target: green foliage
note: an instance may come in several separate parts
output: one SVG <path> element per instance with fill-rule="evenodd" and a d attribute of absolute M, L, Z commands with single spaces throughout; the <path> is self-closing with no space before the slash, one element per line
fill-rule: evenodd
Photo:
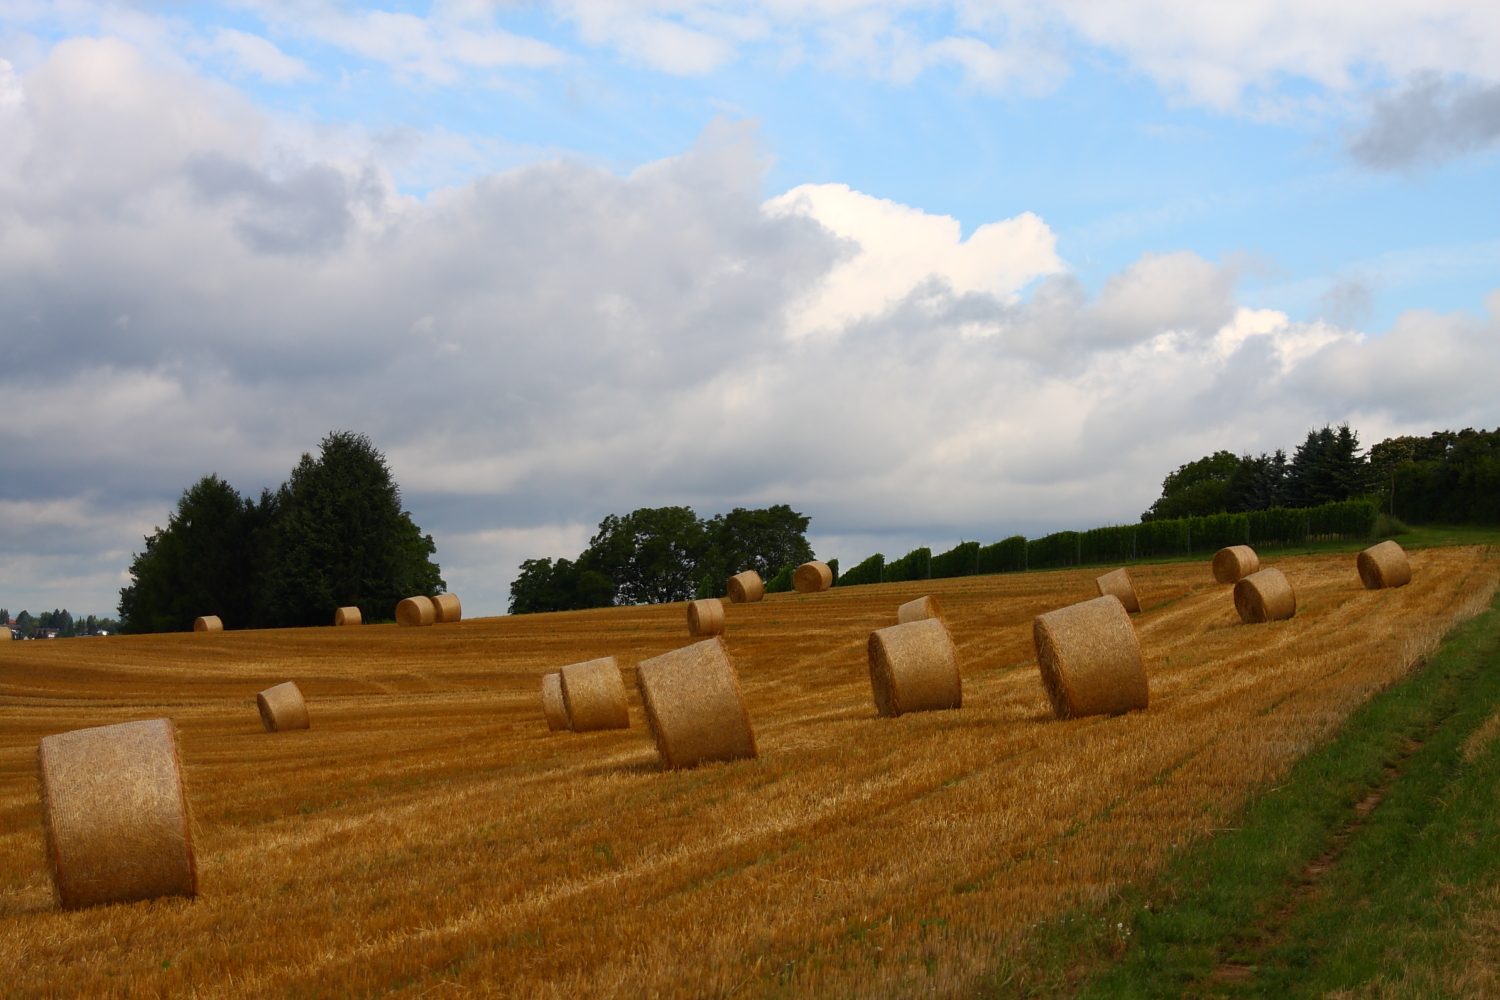
<path fill-rule="evenodd" d="M 839 570 L 839 560 L 836 558 L 828 560 L 827 564 L 831 570 L 832 578 L 832 585 L 837 587 L 840 575 Z"/>
<path fill-rule="evenodd" d="M 1174 519 L 1229 510 L 1231 481 L 1241 469 L 1241 459 L 1228 451 L 1220 451 L 1201 459 L 1181 466 L 1164 479 L 1162 495 L 1148 511 L 1142 515 L 1142 520 Z"/>
<path fill-rule="evenodd" d="M 885 564 L 884 555 L 877 553 L 841 575 L 837 583 L 840 587 L 883 582 Z"/>
<path fill-rule="evenodd" d="M 1347 500 L 1365 495 L 1372 487 L 1370 463 L 1359 454 L 1358 435 L 1345 423 L 1335 429 L 1328 426 L 1316 431 L 1310 431 L 1303 444 L 1298 447 L 1291 460 L 1288 471 L 1287 491 L 1288 506 L 1309 507 Z"/>
<path fill-rule="evenodd" d="M 616 586 L 615 604 L 662 603 L 688 599 L 696 592 L 700 575 L 697 571 L 707 546 L 705 527 L 689 507 L 640 508 L 625 516 L 609 515 L 600 522 L 599 530 L 578 562 L 608 577 Z"/>
<path fill-rule="evenodd" d="M 984 574 L 1021 571 L 1027 569 L 1027 540 L 1024 536 L 1016 535 L 978 550 L 976 562 L 976 573 Z"/>
<path fill-rule="evenodd" d="M 337 431 L 324 438 L 317 460 L 306 453 L 278 492 L 264 491 L 259 502 L 242 498 L 230 485 L 211 474 L 185 491 L 167 525 L 152 534 L 129 568 L 134 581 L 120 592 L 121 632 L 186 631 L 198 615 L 217 614 L 228 628 L 273 627 L 329 623 L 337 606 L 359 605 L 366 622 L 388 619 L 400 598 L 414 594 L 435 594 L 445 586 L 430 558 L 436 547 L 400 508 L 400 495 L 383 457 L 363 435 Z"/>
<path fill-rule="evenodd" d="M 1410 534 L 1412 529 L 1400 519 L 1381 512 L 1378 518 L 1375 535 L 1380 538 L 1388 538 Z"/>
<path fill-rule="evenodd" d="M 1442 431 L 1425 438 L 1391 438 L 1370 449 L 1385 509 L 1412 523 L 1500 524 L 1500 427 L 1492 432 L 1468 429 L 1458 432 Z"/>
<path fill-rule="evenodd" d="M 571 610 L 610 606 L 614 603 L 616 586 L 609 577 L 578 562 L 560 558 L 555 563 L 550 559 L 533 559 L 522 562 L 519 576 L 511 583 L 509 611 L 513 614 Z"/>
<path fill-rule="evenodd" d="M 795 570 L 793 565 L 787 564 L 770 579 L 765 581 L 765 593 L 772 593 L 788 592 L 794 589 L 793 579 Z"/>
<path fill-rule="evenodd" d="M 930 574 L 932 578 L 947 578 L 971 575 L 977 573 L 979 542 L 962 542 L 954 548 L 931 558 Z"/>
<path fill-rule="evenodd" d="M 896 582 L 929 579 L 931 575 L 932 554 L 930 548 L 922 547 L 913 550 L 899 559 L 885 564 L 884 569 L 884 582 Z"/>
<path fill-rule="evenodd" d="M 708 548 L 701 556 L 705 569 L 714 573 L 718 586 L 715 596 L 722 596 L 724 583 L 733 574 L 752 569 L 768 581 L 786 565 L 797 566 L 814 558 L 814 553 L 804 537 L 811 518 L 793 510 L 789 505 L 781 504 L 762 509 L 735 508 L 726 514 L 717 515 L 702 525 Z"/>

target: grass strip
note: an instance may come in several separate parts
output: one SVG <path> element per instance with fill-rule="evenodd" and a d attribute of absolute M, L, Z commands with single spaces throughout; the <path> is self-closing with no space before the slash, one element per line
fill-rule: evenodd
<path fill-rule="evenodd" d="M 1447 997 L 1500 985 L 1492 969 L 1475 964 L 1500 956 L 1500 811 L 1495 808 L 1500 766 L 1500 606 L 1500 597 L 1489 610 L 1454 631 L 1424 667 L 1352 713 L 1337 738 L 1294 765 L 1283 784 L 1252 799 L 1233 828 L 1186 850 L 1149 886 L 1124 892 L 1101 910 L 1077 910 L 1038 929 L 981 988 L 982 997 Z"/>

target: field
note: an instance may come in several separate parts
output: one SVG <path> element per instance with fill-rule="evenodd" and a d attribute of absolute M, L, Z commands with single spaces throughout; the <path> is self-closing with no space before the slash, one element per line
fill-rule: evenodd
<path fill-rule="evenodd" d="M 1151 709 L 1123 717 L 1053 722 L 1037 675 L 1029 631 L 1034 614 L 1093 596 L 1093 569 L 859 587 L 729 608 L 727 643 L 740 671 L 761 759 L 661 773 L 632 687 L 635 662 L 687 643 L 681 604 L 475 621 L 423 630 L 384 626 L 34 642 L 0 647 L 0 927 L 6 996 L 332 997 L 377 995 L 551 997 L 964 996 L 1041 924 L 1062 911 L 1104 906 L 1122 887 L 1157 874 L 1181 848 L 1223 828 L 1252 791 L 1276 780 L 1374 693 L 1403 677 L 1455 623 L 1484 609 L 1500 580 L 1500 552 L 1471 546 L 1413 552 L 1413 584 L 1396 591 L 1364 592 L 1347 553 L 1273 558 L 1298 588 L 1299 615 L 1289 622 L 1243 627 L 1203 561 L 1133 567 L 1145 612 L 1136 618 L 1151 686 Z M 35 774 L 36 739 L 65 729 L 166 715 L 178 720 L 199 852 L 201 897 L 67 913 L 55 909 L 44 866 Z M 885 720 L 875 717 L 863 654 L 869 630 L 894 623 L 897 604 L 926 592 L 943 601 L 964 674 L 964 709 Z M 539 674 L 564 664 L 613 653 L 631 684 L 632 729 L 599 734 L 548 734 L 539 706 Z M 254 692 L 293 678 L 309 698 L 314 729 L 277 735 L 261 731 Z"/>

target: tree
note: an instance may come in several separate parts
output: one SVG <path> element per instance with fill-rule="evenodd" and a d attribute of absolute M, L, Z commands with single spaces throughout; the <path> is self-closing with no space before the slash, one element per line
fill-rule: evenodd
<path fill-rule="evenodd" d="M 146 549 L 134 558 L 129 571 L 134 581 L 120 592 L 121 631 L 135 633 L 189 630 L 194 618 L 207 614 L 219 615 L 227 628 L 249 628 L 255 618 L 254 571 L 256 535 L 263 519 L 255 504 L 242 498 L 228 483 L 211 474 L 185 490 L 168 522 L 145 539 Z"/>
<path fill-rule="evenodd" d="M 522 562 L 519 575 L 510 588 L 509 613 L 516 614 L 583 609 L 613 605 L 617 587 L 607 575 L 587 567 L 582 560 L 575 562 L 560 558 L 554 565 L 551 559 L 533 559 Z"/>
<path fill-rule="evenodd" d="M 366 621 L 389 619 L 401 598 L 414 595 L 434 595 L 445 589 L 438 565 L 428 558 L 436 552 L 431 535 L 423 535 L 409 513 L 402 511 L 400 493 L 383 456 L 363 434 L 335 431 L 322 440 L 318 459 L 305 453 L 275 497 L 276 512 L 268 531 L 262 591 L 266 623 L 281 626 L 327 624 L 339 606 L 358 606 Z"/>
<path fill-rule="evenodd" d="M 706 548 L 704 527 L 690 507 L 684 507 L 639 508 L 625 516 L 609 515 L 600 522 L 599 530 L 578 562 L 586 568 L 603 574 L 616 585 L 615 602 L 620 604 L 663 603 L 687 599 L 694 594 L 697 584 L 697 570 Z"/>
<path fill-rule="evenodd" d="M 789 505 L 781 504 L 767 508 L 752 510 L 737 508 L 711 519 L 705 527 L 710 547 L 704 569 L 714 573 L 715 593 L 722 594 L 725 580 L 730 576 L 746 570 L 754 570 L 765 580 L 769 580 L 787 566 L 796 566 L 813 559 L 813 551 L 804 536 L 811 518 L 793 510 Z"/>
<path fill-rule="evenodd" d="M 1306 439 L 1295 451 L 1288 469 L 1286 493 L 1289 506 L 1308 507 L 1363 497 L 1371 488 L 1370 466 L 1360 452 L 1357 434 L 1345 422 L 1336 429 L 1326 425 L 1320 430 L 1309 431 Z"/>
<path fill-rule="evenodd" d="M 1241 459 L 1229 451 L 1220 451 L 1201 459 L 1181 466 L 1165 478 L 1161 496 L 1142 517 L 1142 521 L 1170 519 L 1219 513 L 1229 509 L 1231 480 L 1240 472 Z"/>

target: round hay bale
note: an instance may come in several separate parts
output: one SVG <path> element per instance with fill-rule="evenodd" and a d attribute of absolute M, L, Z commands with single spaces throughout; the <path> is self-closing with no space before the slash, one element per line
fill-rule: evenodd
<path fill-rule="evenodd" d="M 1233 595 L 1236 609 L 1244 623 L 1259 623 L 1289 619 L 1294 616 L 1296 609 L 1296 599 L 1294 589 L 1283 573 L 1274 567 L 1268 567 L 1250 575 L 1236 583 Z"/>
<path fill-rule="evenodd" d="M 1411 568 L 1404 549 L 1394 540 L 1386 540 L 1359 553 L 1357 560 L 1357 569 L 1366 589 L 1378 589 L 1403 586 L 1411 581 Z"/>
<path fill-rule="evenodd" d="M 221 619 L 217 616 L 202 616 L 195 619 L 193 625 L 194 632 L 216 632 L 223 631 L 223 625 Z"/>
<path fill-rule="evenodd" d="M 1140 604 L 1127 569 L 1122 567 L 1096 578 L 1096 584 L 1100 596 L 1116 596 L 1127 612 L 1132 614 L 1140 612 Z"/>
<path fill-rule="evenodd" d="M 72 731 L 42 738 L 37 746 L 42 808 L 49 865 L 61 907 L 71 909 L 173 896 L 194 897 L 197 888 L 195 860 L 173 724 L 167 718 Z"/>
<path fill-rule="evenodd" d="M 334 618 L 334 626 L 357 626 L 362 625 L 362 613 L 357 606 L 337 608 Z"/>
<path fill-rule="evenodd" d="M 5 642 L 12 641 L 14 637 L 7 623 L 3 622 L 0 622 L 0 642 Z"/>
<path fill-rule="evenodd" d="M 548 724 L 549 731 L 565 731 L 571 729 L 561 686 L 561 675 L 556 671 L 543 676 L 541 689 L 543 710 Z"/>
<path fill-rule="evenodd" d="M 1034 620 L 1033 633 L 1040 676 L 1058 720 L 1102 714 L 1116 715 L 1148 707 L 1149 691 L 1137 635 L 1122 602 L 1111 594 L 1040 615 Z"/>
<path fill-rule="evenodd" d="M 398 625 L 403 626 L 429 626 L 435 623 L 436 617 L 436 609 L 432 600 L 425 596 L 416 596 L 404 599 L 397 604 L 395 615 Z"/>
<path fill-rule="evenodd" d="M 902 624 L 929 619 L 943 619 L 940 603 L 933 596 L 924 596 L 903 604 L 898 609 L 898 624 Z"/>
<path fill-rule="evenodd" d="M 629 728 L 629 717 L 624 684 L 616 659 L 611 656 L 562 667 L 560 671 L 560 684 L 566 715 L 573 732 L 580 732 Z"/>
<path fill-rule="evenodd" d="M 1217 583 L 1224 584 L 1233 584 L 1259 570 L 1260 566 L 1258 555 L 1253 548 L 1247 545 L 1236 545 L 1223 548 L 1216 552 L 1212 562 L 1212 572 Z"/>
<path fill-rule="evenodd" d="M 257 694 L 257 704 L 264 727 L 268 733 L 310 728 L 310 719 L 305 701 L 296 683 L 288 681 L 274 686 Z"/>
<path fill-rule="evenodd" d="M 636 678 L 646 717 L 664 766 L 669 769 L 685 768 L 712 761 L 726 761 L 757 757 L 757 749 L 735 671 L 721 638 L 714 638 L 639 662 Z"/>
<path fill-rule="evenodd" d="M 722 634 L 725 627 L 725 616 L 722 602 L 715 597 L 689 602 L 687 609 L 687 623 L 689 634 L 696 637 L 704 637 Z"/>
<path fill-rule="evenodd" d="M 822 561 L 810 561 L 797 567 L 793 575 L 793 586 L 798 593 L 818 593 L 831 588 L 833 580 L 832 568 Z"/>
<path fill-rule="evenodd" d="M 879 716 L 894 717 L 913 712 L 961 708 L 961 682 L 954 645 L 941 618 L 929 617 L 873 631 L 867 643 L 869 667 L 874 698 Z"/>
<path fill-rule="evenodd" d="M 435 596 L 431 600 L 434 606 L 436 623 L 452 623 L 460 621 L 462 617 L 461 603 L 457 595 L 446 593 Z"/>
<path fill-rule="evenodd" d="M 752 570 L 748 570 L 729 578 L 726 584 L 727 594 L 732 603 L 751 603 L 760 601 L 764 596 L 764 584 L 758 573 Z"/>

